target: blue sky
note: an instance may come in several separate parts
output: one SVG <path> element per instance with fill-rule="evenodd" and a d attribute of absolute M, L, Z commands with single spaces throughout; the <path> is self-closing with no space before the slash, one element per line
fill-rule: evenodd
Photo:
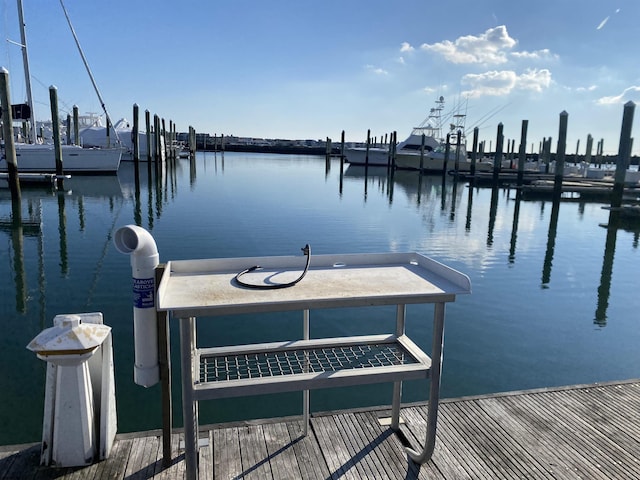
<path fill-rule="evenodd" d="M 64 0 L 68 12 L 112 119 L 131 118 L 133 104 L 176 123 L 178 131 L 186 131 L 190 125 L 200 132 L 253 137 L 315 139 L 330 137 L 337 141 L 345 129 L 347 142 L 364 140 L 368 128 L 377 137 L 396 129 L 400 140 L 427 116 L 437 97 L 444 96 L 447 109 L 463 103 L 468 128 L 479 126 L 481 139 L 495 143 L 497 124 L 503 122 L 505 137 L 519 140 L 522 119 L 529 119 L 528 152 L 544 137 L 551 136 L 556 147 L 559 113 L 569 112 L 567 153 L 574 153 L 578 139 L 583 154 L 587 133 L 604 140 L 605 153 L 617 153 L 624 102 L 640 100 L 640 63 L 638 59 L 640 4 L 637 0 L 538 0 L 531 2 L 516 0 L 429 2 L 422 0 L 327 0 L 320 2 L 301 0 L 130 1 Z M 100 112 L 100 104 L 92 88 L 58 0 L 23 0 L 37 117 L 50 117 L 48 86 L 56 84 L 62 112 L 78 104 L 80 112 Z M 24 101 L 25 93 L 20 48 L 4 40 L 20 41 L 15 0 L 2 0 L 2 41 L 0 64 L 10 71 L 12 103 Z M 633 154 L 640 152 L 640 140 L 634 144 Z"/>

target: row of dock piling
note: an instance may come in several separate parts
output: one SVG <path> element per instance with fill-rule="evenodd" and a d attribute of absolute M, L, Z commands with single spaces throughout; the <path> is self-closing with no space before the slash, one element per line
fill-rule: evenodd
<path fill-rule="evenodd" d="M 449 163 L 451 146 L 459 152 L 461 133 L 457 133 L 456 145 L 451 145 L 447 134 L 442 175 L 450 174 L 484 184 L 495 185 L 507 183 L 529 192 L 551 194 L 559 199 L 563 192 L 571 192 L 583 194 L 590 192 L 611 197 L 612 208 L 620 207 L 625 189 L 636 190 L 637 186 L 625 185 L 625 175 L 630 165 L 633 140 L 631 135 L 635 106 L 634 102 L 628 102 L 624 107 L 619 147 L 615 167 L 613 182 L 601 181 L 577 177 L 572 177 L 569 184 L 565 179 L 564 170 L 567 162 L 566 145 L 569 115 L 566 111 L 560 112 L 558 138 L 553 173 L 549 173 L 551 160 L 551 137 L 542 139 L 540 157 L 546 166 L 545 172 L 526 170 L 527 155 L 526 150 L 527 140 L 528 120 L 522 120 L 520 144 L 518 150 L 517 163 L 513 157 L 515 140 L 506 142 L 510 145 L 507 153 L 511 168 L 502 168 L 504 143 L 503 124 L 498 124 L 496 138 L 496 148 L 493 154 L 493 167 L 491 172 L 478 172 L 476 167 L 479 156 L 484 156 L 485 141 L 479 142 L 479 128 L 474 128 L 469 172 L 460 172 L 457 153 L 453 162 Z M 397 133 L 389 134 L 387 171 L 391 174 L 397 169 L 395 160 L 397 140 Z M 368 152 L 373 145 L 378 145 L 368 130 L 366 143 L 365 170 L 370 166 Z M 593 143 L 593 137 L 588 134 L 585 161 L 587 166 L 591 164 Z M 596 164 L 602 168 L 603 139 L 597 143 Z M 419 172 L 424 174 L 425 156 L 424 133 Z M 341 162 L 345 162 L 344 132 L 343 130 L 339 154 Z M 327 138 L 326 158 L 328 163 L 333 154 L 330 138 Z"/>
<path fill-rule="evenodd" d="M 154 114 L 152 126 L 150 111 L 145 110 L 147 163 L 160 162 L 178 157 L 176 124 L 170 120 L 167 131 L 165 119 Z M 7 180 L 10 190 L 12 199 L 19 204 L 21 199 L 19 166 L 17 161 L 13 128 L 12 108 L 3 108 L 1 113 L 3 128 L 1 132 L 4 143 L 5 154 L 7 165 Z M 64 163 L 62 154 L 57 89 L 54 85 L 49 88 L 55 160 L 55 179 L 57 188 L 63 189 L 64 173 Z M 80 145 L 78 106 L 73 106 L 73 126 L 71 116 L 67 114 L 67 132 L 66 143 Z M 133 149 L 133 161 L 137 164 L 141 161 L 139 139 L 139 105 L 133 104 L 133 127 L 132 131 Z M 0 71 L 0 105 L 11 106 L 9 83 L 9 72 L 3 67 Z M 195 154 L 196 136 L 195 129 L 190 126 L 188 144 L 191 156 Z M 112 126 L 109 118 L 107 118 L 106 139 L 107 148 L 111 147 L 110 133 Z M 28 131 L 27 137 L 31 136 Z"/>

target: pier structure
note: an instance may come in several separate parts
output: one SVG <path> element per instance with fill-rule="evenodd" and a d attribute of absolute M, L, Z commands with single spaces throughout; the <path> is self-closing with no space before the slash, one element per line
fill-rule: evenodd
<path fill-rule="evenodd" d="M 437 479 L 442 480 L 512 478 L 556 478 L 567 479 L 640 478 L 640 423 L 636 414 L 640 408 L 640 379 L 626 381 L 541 389 L 441 400 L 440 405 L 438 440 L 431 460 L 420 467 L 408 459 L 405 452 L 406 445 L 417 447 L 425 436 L 426 403 L 405 405 L 401 412 L 403 421 L 397 434 L 387 425 L 380 425 L 379 418 L 388 417 L 390 410 L 376 408 L 312 414 L 309 435 L 300 437 L 301 422 L 298 417 L 218 425 L 202 426 L 199 434 L 201 445 L 199 453 L 200 478 L 231 479 L 242 478 L 279 479 Z M 178 479 L 186 478 L 183 449 L 183 432 L 176 430 L 171 437 L 175 453 L 168 467 L 163 467 L 161 431 L 118 434 L 110 458 L 87 467 L 59 469 L 39 466 L 40 444 L 0 447 L 0 480 L 27 478 L 70 480 L 75 479 L 129 479 L 133 478 Z"/>

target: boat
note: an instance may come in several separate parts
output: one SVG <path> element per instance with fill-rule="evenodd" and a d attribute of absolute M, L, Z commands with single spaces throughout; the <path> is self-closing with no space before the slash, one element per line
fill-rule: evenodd
<path fill-rule="evenodd" d="M 68 174 L 116 174 L 121 160 L 122 150 L 115 148 L 84 148 L 74 145 L 62 145 L 63 173 Z M 51 144 L 16 143 L 15 148 L 18 171 L 22 173 L 56 173 L 55 146 Z M 3 147 L 0 156 L 0 171 L 4 172 L 8 171 L 5 151 Z"/>
<path fill-rule="evenodd" d="M 443 117 L 442 113 L 444 109 L 444 97 L 440 96 L 436 102 L 436 107 L 432 108 L 429 115 L 419 126 L 414 128 L 406 142 L 405 146 L 397 149 L 396 160 L 396 167 L 400 169 L 417 170 L 440 173 L 456 168 L 460 171 L 469 171 L 472 163 L 468 158 L 466 147 L 466 137 L 465 132 L 466 114 L 461 113 L 457 110 L 449 113 Z M 443 133 L 443 123 L 450 119 L 449 132 L 445 137 Z M 435 147 L 427 149 L 426 144 L 427 137 L 436 143 Z M 424 156 L 422 152 L 422 138 L 424 134 L 425 140 Z M 478 167 L 482 166 L 478 163 Z"/>
<path fill-rule="evenodd" d="M 63 169 L 63 173 L 86 174 L 115 174 L 118 170 L 122 155 L 122 149 L 117 147 L 100 149 L 94 148 L 84 148 L 74 145 L 61 145 Z M 27 134 L 25 142 L 19 141 L 15 142 L 15 149 L 18 171 L 38 173 L 56 172 L 56 166 L 55 145 L 46 143 L 37 143 L 31 134 Z M 18 8 L 21 37 L 20 46 L 23 52 L 23 61 L 27 99 L 21 120 L 29 125 L 28 131 L 33 132 L 36 125 L 32 97 L 24 19 L 22 1 L 18 0 Z M 6 150 L 3 143 L 0 155 L 0 171 L 8 171 L 6 155 Z"/>
<path fill-rule="evenodd" d="M 85 126 L 79 130 L 79 134 L 80 144 L 85 148 L 109 148 L 113 145 L 122 149 L 122 161 L 133 160 L 133 129 L 129 121 L 125 118 L 121 118 L 111 127 L 109 136 L 107 136 L 107 129 L 97 116 L 89 125 Z M 138 131 L 139 160 L 146 161 L 148 157 L 147 152 L 147 140 L 146 133 Z"/>
<path fill-rule="evenodd" d="M 399 169 L 412 170 L 421 170 L 425 172 L 442 172 L 445 168 L 444 162 L 447 148 L 446 138 L 442 136 L 443 122 L 449 119 L 454 121 L 450 125 L 448 162 L 447 169 L 454 168 L 457 157 L 460 171 L 469 170 L 471 163 L 467 158 L 466 145 L 464 126 L 466 115 L 457 112 L 453 112 L 443 115 L 445 101 L 442 95 L 436 101 L 436 106 L 432 108 L 426 119 L 418 126 L 413 128 L 409 136 L 403 141 L 397 144 L 395 151 L 395 167 Z M 391 148 L 387 146 L 376 146 L 372 147 L 353 147 L 345 150 L 345 155 L 347 162 L 355 165 L 386 166 L 391 164 Z"/>

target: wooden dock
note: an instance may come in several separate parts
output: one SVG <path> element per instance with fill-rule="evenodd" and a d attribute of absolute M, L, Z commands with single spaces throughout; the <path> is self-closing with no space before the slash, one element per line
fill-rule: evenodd
<path fill-rule="evenodd" d="M 439 412 L 437 444 L 432 460 L 420 467 L 407 460 L 405 445 L 415 446 L 424 441 L 426 409 L 422 403 L 402 408 L 403 424 L 398 435 L 379 423 L 379 418 L 389 416 L 386 409 L 365 409 L 313 415 L 308 437 L 300 437 L 301 421 L 296 418 L 250 422 L 202 429 L 200 455 L 200 478 L 313 479 L 343 478 L 348 479 L 511 479 L 515 478 L 594 479 L 628 479 L 640 477 L 640 379 L 621 382 L 524 391 L 447 400 L 442 400 Z M 109 459 L 88 467 L 59 469 L 38 466 L 40 444 L 0 447 L 0 480 L 17 479 L 168 479 L 185 478 L 185 468 L 180 433 L 173 434 L 174 457 L 169 468 L 162 468 L 162 445 L 160 431 L 118 435 Z"/>

